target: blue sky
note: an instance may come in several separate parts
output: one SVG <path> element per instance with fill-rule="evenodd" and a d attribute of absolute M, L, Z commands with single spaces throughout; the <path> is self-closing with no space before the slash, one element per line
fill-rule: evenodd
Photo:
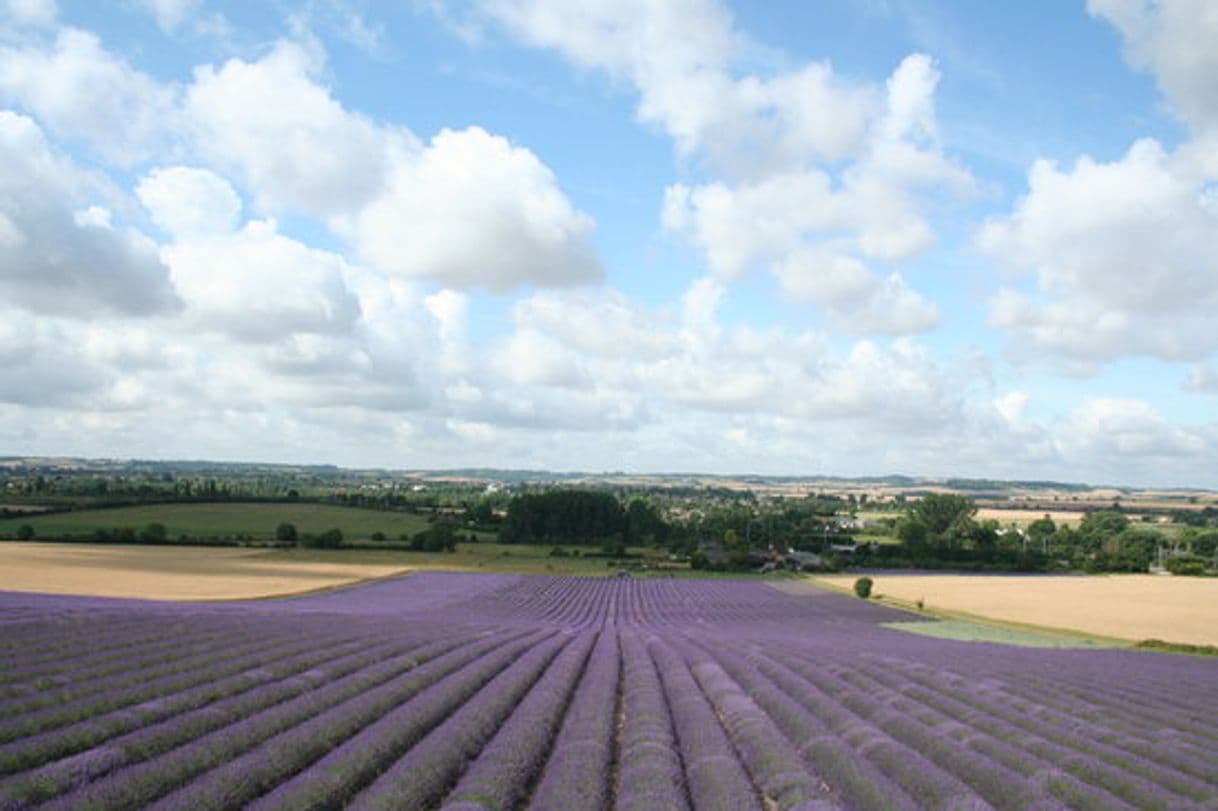
<path fill-rule="evenodd" d="M 897 0 L 767 3 L 518 0 L 223 3 L 209 0 L 0 0 L 0 453 L 317 462 L 400 468 L 482 466 L 564 469 L 858 475 L 894 473 L 1217 487 L 1218 332 L 1211 327 L 1218 286 L 1218 11 L 1206 0 L 986 3 Z"/>

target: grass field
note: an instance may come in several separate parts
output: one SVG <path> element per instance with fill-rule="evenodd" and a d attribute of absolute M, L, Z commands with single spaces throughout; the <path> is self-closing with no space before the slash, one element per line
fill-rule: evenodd
<path fill-rule="evenodd" d="M 413 534 L 427 528 L 426 518 L 415 514 L 381 511 L 315 504 L 267 503 L 192 503 L 183 504 L 146 505 L 108 509 L 86 510 L 37 516 L 32 515 L 0 520 L 0 535 L 15 535 L 18 527 L 24 524 L 32 525 L 39 539 L 83 537 L 100 528 L 116 528 L 129 527 L 137 530 L 151 523 L 165 524 L 170 540 L 184 535 L 194 538 L 227 538 L 243 536 L 258 540 L 272 540 L 280 522 L 293 523 L 300 533 L 320 533 L 333 528 L 340 528 L 346 538 L 366 538 L 375 532 L 383 532 L 392 540 L 404 533 Z"/>
<path fill-rule="evenodd" d="M 982 642 L 1033 648 L 1068 649 L 1087 649 L 1124 647 L 1123 643 L 1113 642 L 1081 635 L 1033 631 L 964 620 L 947 620 L 931 621 L 913 620 L 915 621 L 883 623 L 885 627 L 936 638 L 972 642 Z"/>
<path fill-rule="evenodd" d="M 1046 628 L 1064 629 L 1106 637 L 1135 641 L 1154 639 L 1198 645 L 1218 645 L 1218 579 L 1189 578 L 1149 575 L 1051 576 L 921 575 L 875 575 L 873 594 L 909 605 L 921 600 L 928 611 L 954 613 Z M 832 575 L 815 579 L 837 588 L 850 588 L 858 575 Z"/>

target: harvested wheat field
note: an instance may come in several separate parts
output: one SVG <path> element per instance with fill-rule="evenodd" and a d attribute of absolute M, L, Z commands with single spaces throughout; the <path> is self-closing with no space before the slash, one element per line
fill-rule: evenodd
<path fill-rule="evenodd" d="M 126 546 L 6 542 L 0 545 L 0 591 L 11 591 L 172 600 L 203 600 L 248 599 L 294 594 L 384 577 L 408 570 L 402 566 L 383 562 L 331 562 L 294 554 L 294 550 L 260 550 L 243 548 Z"/>
<path fill-rule="evenodd" d="M 1070 630 L 1135 641 L 1150 639 L 1201 645 L 1218 645 L 1218 579 L 1189 578 L 1149 575 L 1063 576 L 918 575 L 884 575 L 873 575 L 875 594 L 910 602 L 922 599 L 928 609 L 963 613 L 991 619 Z M 836 575 L 816 579 L 838 587 L 850 588 L 858 575 Z"/>
<path fill-rule="evenodd" d="M 1025 526 L 1043 518 L 1048 517 L 1057 524 L 1068 524 L 1076 527 L 1082 520 L 1086 513 L 1080 510 L 1076 511 L 1064 510 L 1044 510 L 983 507 L 977 509 L 976 520 L 995 520 L 1004 525 L 1011 524 Z"/>

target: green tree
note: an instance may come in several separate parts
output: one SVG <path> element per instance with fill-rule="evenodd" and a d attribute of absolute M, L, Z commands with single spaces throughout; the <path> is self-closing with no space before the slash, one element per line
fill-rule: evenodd
<path fill-rule="evenodd" d="M 295 542 L 298 538 L 298 534 L 297 529 L 293 523 L 283 522 L 278 525 L 275 535 L 276 540 L 284 542 Z"/>
<path fill-rule="evenodd" d="M 164 524 L 153 522 L 145 526 L 139 533 L 139 539 L 142 543 L 153 544 L 161 544 L 166 542 L 168 533 Z"/>
<path fill-rule="evenodd" d="M 34 527 L 28 524 L 22 524 L 17 530 L 16 536 L 18 540 L 27 541 L 33 539 L 36 533 Z"/>
<path fill-rule="evenodd" d="M 943 537 L 954 524 L 971 518 L 976 512 L 976 505 L 972 500 L 962 495 L 947 493 L 933 493 L 925 496 L 910 507 L 910 515 L 924 523 L 932 537 Z"/>
<path fill-rule="evenodd" d="M 306 547 L 322 549 L 336 549 L 342 546 L 344 537 L 342 531 L 336 527 L 325 531 L 314 536 L 306 535 L 301 538 L 299 542 Z"/>
<path fill-rule="evenodd" d="M 1045 549 L 1049 540 L 1057 530 L 1055 523 L 1047 514 L 1045 516 L 1030 523 L 1026 530 L 1030 541 L 1035 545 L 1037 549 Z"/>
<path fill-rule="evenodd" d="M 908 517 L 900 522 L 897 529 L 898 538 L 907 548 L 914 552 L 919 552 L 927 547 L 929 536 L 929 529 L 923 521 L 914 517 Z"/>

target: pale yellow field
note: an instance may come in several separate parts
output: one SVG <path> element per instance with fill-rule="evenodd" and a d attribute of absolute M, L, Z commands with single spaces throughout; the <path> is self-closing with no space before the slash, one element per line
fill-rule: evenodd
<path fill-rule="evenodd" d="M 1013 523 L 1021 526 L 1025 526 L 1048 515 L 1056 524 L 1065 524 L 1076 525 L 1080 523 L 1085 514 L 1078 511 L 1054 510 L 1043 511 L 1019 509 L 980 507 L 974 518 L 979 521 L 984 520 L 996 520 L 1005 525 Z"/>
<path fill-rule="evenodd" d="M 246 599 L 286 595 L 337 586 L 407 571 L 406 567 L 386 562 L 333 562 L 293 550 L 263 550 L 230 548 L 121 546 L 5 542 L 0 545 L 0 590 L 174 600 L 205 600 Z"/>
<path fill-rule="evenodd" d="M 1143 575 L 1068 576 L 874 575 L 873 593 L 912 602 L 922 599 L 929 610 L 944 610 L 1011 622 L 1076 631 L 1134 641 L 1154 639 L 1178 643 L 1218 645 L 1218 579 Z M 838 587 L 850 588 L 858 575 L 837 575 L 815 578 Z"/>

